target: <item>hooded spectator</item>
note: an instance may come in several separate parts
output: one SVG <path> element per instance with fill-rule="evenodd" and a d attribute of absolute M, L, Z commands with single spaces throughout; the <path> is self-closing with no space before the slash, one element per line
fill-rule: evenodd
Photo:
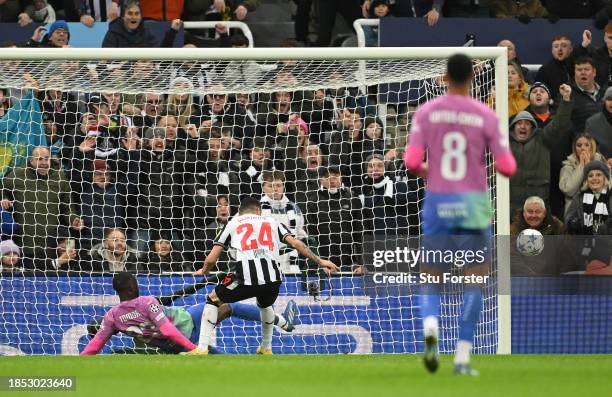
<path fill-rule="evenodd" d="M 537 128 L 537 124 L 533 116 L 528 111 L 521 111 L 515 116 L 510 125 L 510 146 L 518 166 L 518 171 L 510 180 L 510 203 L 512 213 L 520 208 L 527 197 L 534 196 L 542 197 L 545 201 L 549 199 L 550 173 L 550 150 L 564 135 L 569 134 L 571 127 L 569 119 L 572 107 L 571 96 L 572 88 L 567 85 L 561 85 L 560 91 L 563 97 L 558 112 L 552 122 L 543 128 Z"/>

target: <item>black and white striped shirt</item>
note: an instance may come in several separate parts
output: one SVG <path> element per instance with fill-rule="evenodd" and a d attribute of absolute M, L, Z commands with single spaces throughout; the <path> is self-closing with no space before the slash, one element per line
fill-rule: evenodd
<path fill-rule="evenodd" d="M 252 214 L 245 214 L 232 218 L 213 244 L 222 246 L 226 250 L 235 250 L 236 266 L 236 275 L 240 284 L 247 285 L 261 285 L 274 282 L 281 281 L 281 274 L 278 266 L 279 250 L 281 244 L 287 236 L 292 235 L 289 229 L 284 225 L 269 217 Z"/>

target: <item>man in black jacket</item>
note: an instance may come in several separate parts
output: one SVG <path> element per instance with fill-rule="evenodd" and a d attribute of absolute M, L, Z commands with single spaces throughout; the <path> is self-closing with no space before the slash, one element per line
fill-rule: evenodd
<path fill-rule="evenodd" d="M 575 80 L 573 83 L 573 90 L 572 99 L 574 103 L 571 118 L 574 136 L 584 131 L 585 124 L 587 119 L 601 110 L 602 104 L 602 99 L 607 87 L 598 84 L 595 78 L 597 70 L 594 61 L 590 58 L 578 58 L 575 62 Z"/>
<path fill-rule="evenodd" d="M 550 91 L 549 92 L 555 93 L 556 98 L 560 84 L 568 84 L 572 81 L 573 71 L 572 42 L 568 37 L 561 35 L 553 37 L 552 46 L 552 59 L 541 66 L 536 75 L 535 81 L 543 83 Z"/>
<path fill-rule="evenodd" d="M 601 86 L 608 86 L 612 81 L 611 61 L 610 59 L 612 52 L 612 23 L 608 23 L 604 30 L 604 46 L 599 48 L 594 48 L 592 45 L 592 33 L 588 30 L 584 30 L 581 44 L 574 47 L 573 54 L 575 58 L 584 57 L 589 57 L 593 59 L 593 64 L 597 71 L 596 81 Z"/>
<path fill-rule="evenodd" d="M 270 150 L 267 146 L 265 138 L 261 137 L 257 137 L 254 141 L 254 145 L 249 154 L 249 159 L 232 163 L 234 171 L 230 176 L 230 186 L 238 187 L 238 191 L 234 191 L 242 198 L 248 196 L 260 196 L 262 193 L 261 185 L 262 181 L 262 171 L 273 170 L 273 164 L 270 158 Z"/>
<path fill-rule="evenodd" d="M 363 205 L 363 221 L 365 230 L 367 234 L 392 236 L 397 235 L 419 235 L 418 208 L 419 197 L 417 180 L 412 178 L 411 182 L 397 181 L 386 174 L 384 157 L 375 153 L 367 158 L 364 165 L 365 171 L 364 184 L 361 188 L 360 200 Z"/>
<path fill-rule="evenodd" d="M 362 221 L 362 206 L 358 198 L 353 196 L 350 191 L 342 186 L 342 179 L 339 167 L 330 167 L 322 171 L 319 181 L 320 187 L 318 191 L 307 194 L 306 213 L 308 235 L 318 239 L 318 252 L 320 256 L 328 259 L 341 266 L 342 271 L 350 271 L 353 266 L 361 265 L 362 239 L 363 228 Z"/>
<path fill-rule="evenodd" d="M 121 171 L 130 173 L 126 179 L 137 182 L 130 185 L 128 196 L 130 207 L 136 208 L 137 226 L 137 246 L 139 253 L 148 251 L 149 241 L 161 238 L 173 241 L 178 241 L 182 239 L 183 224 L 190 215 L 193 205 L 193 198 L 195 194 L 195 157 L 187 151 L 178 151 L 174 152 L 166 149 L 165 128 L 158 128 L 145 129 L 143 149 L 139 150 L 124 151 L 124 159 L 120 163 Z"/>

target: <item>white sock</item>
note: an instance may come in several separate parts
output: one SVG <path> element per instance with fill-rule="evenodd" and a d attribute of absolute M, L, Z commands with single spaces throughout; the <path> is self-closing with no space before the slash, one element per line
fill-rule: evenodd
<path fill-rule="evenodd" d="M 470 361 L 470 356 L 473 344 L 469 341 L 465 340 L 458 340 L 456 348 L 456 352 L 454 360 L 454 364 L 468 364 Z"/>
<path fill-rule="evenodd" d="M 211 335 L 214 329 L 217 322 L 218 314 L 218 307 L 210 304 L 205 305 L 204 313 L 201 320 L 201 324 L 199 340 L 198 347 L 201 350 L 207 350 L 210 342 Z"/>
<path fill-rule="evenodd" d="M 262 336 L 261 349 L 265 351 L 271 347 L 272 335 L 274 325 L 275 315 L 273 308 L 271 306 L 266 308 L 260 308 L 261 319 L 262 331 Z"/>
<path fill-rule="evenodd" d="M 274 324 L 282 329 L 284 329 L 285 330 L 287 325 L 287 321 L 282 315 L 278 314 L 275 315 L 275 320 Z"/>
<path fill-rule="evenodd" d="M 433 335 L 437 338 L 439 334 L 439 321 L 437 316 L 427 316 L 427 317 L 423 319 L 423 328 L 424 334 L 425 336 L 429 336 Z"/>

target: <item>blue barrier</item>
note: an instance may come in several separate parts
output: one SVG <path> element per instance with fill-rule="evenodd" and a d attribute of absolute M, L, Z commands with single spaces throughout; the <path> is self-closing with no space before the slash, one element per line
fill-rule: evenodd
<path fill-rule="evenodd" d="M 108 30 L 108 23 L 104 22 L 97 22 L 90 28 L 81 23 L 68 23 L 70 32 L 70 47 L 77 48 L 101 48 L 105 34 Z M 18 46 L 23 46 L 31 38 L 34 31 L 38 24 L 30 24 L 25 27 L 21 27 L 16 23 L 0 23 L 0 42 L 8 41 L 12 41 Z M 160 44 L 165 34 L 170 27 L 170 22 L 145 21 L 146 26 Z M 184 40 L 184 32 L 182 28 L 177 34 L 174 44 L 175 47 L 182 47 Z"/>
<path fill-rule="evenodd" d="M 570 38 L 573 44 L 580 44 L 582 40 L 582 32 L 586 29 L 590 29 L 593 34 L 592 43 L 596 46 L 603 46 L 603 31 L 594 29 L 592 20 L 578 19 L 564 19 L 552 24 L 544 19 L 534 19 L 528 24 L 523 24 L 514 19 L 476 18 L 441 18 L 435 26 L 429 27 L 424 18 L 384 18 L 380 20 L 379 39 L 380 47 L 427 47 L 462 46 L 466 40 L 466 34 L 472 34 L 476 36 L 476 46 L 494 46 L 503 39 L 509 39 L 516 45 L 517 55 L 521 62 L 527 64 L 543 64 L 552 58 L 551 45 L 553 37 L 560 35 L 564 35 Z"/>
<path fill-rule="evenodd" d="M 282 311 L 288 299 L 295 299 L 300 307 L 299 326 L 296 333 L 274 333 L 273 346 L 277 353 L 417 353 L 423 349 L 417 297 L 410 286 L 372 287 L 371 278 L 338 278 L 332 280 L 332 294 L 330 300 L 317 302 L 304 291 L 301 278 L 287 277 L 275 309 Z M 0 353 L 51 354 L 77 354 L 87 342 L 85 325 L 95 318 L 102 316 L 115 299 L 110 277 L 21 277 L 4 275 L 0 282 Z M 514 353 L 612 353 L 612 295 L 526 295 L 513 295 L 512 332 L 512 348 Z M 252 353 L 260 341 L 259 324 L 229 319 L 216 329 L 216 345 L 228 353 Z M 496 348 L 496 322 L 495 297 L 490 297 L 489 310 L 481 319 L 476 345 L 478 353 L 494 353 Z M 161 277 L 140 277 L 141 294 L 163 295 L 195 280 L 191 277 Z M 450 307 L 450 316 L 443 320 L 442 351 L 452 351 L 456 330 L 457 301 Z M 176 301 L 174 305 L 191 305 L 202 301 L 211 286 L 194 295 Z M 530 288 L 549 281 L 533 279 L 514 279 L 514 288 Z M 104 351 L 133 345 L 129 338 L 116 336 Z M 607 279 L 607 285 L 612 287 L 612 279 Z M 446 299 L 458 299 L 456 295 Z"/>

